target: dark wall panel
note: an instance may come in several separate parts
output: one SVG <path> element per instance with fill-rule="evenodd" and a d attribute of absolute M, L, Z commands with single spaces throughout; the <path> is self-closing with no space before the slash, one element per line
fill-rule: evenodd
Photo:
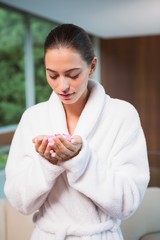
<path fill-rule="evenodd" d="M 102 73 L 101 71 L 102 79 L 102 83 L 105 88 L 107 93 L 113 97 L 123 99 L 132 103 L 138 109 L 146 137 L 151 171 L 151 178 L 150 185 L 160 185 L 160 36 L 151 36 L 149 37 L 141 37 L 118 39 L 101 40 L 101 53 Z"/>

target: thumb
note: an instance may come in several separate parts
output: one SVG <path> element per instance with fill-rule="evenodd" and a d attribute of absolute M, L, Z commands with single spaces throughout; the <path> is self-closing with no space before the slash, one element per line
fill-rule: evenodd
<path fill-rule="evenodd" d="M 71 139 L 71 143 L 74 144 L 82 144 L 82 138 L 80 136 L 76 135 L 74 136 L 72 136 Z"/>

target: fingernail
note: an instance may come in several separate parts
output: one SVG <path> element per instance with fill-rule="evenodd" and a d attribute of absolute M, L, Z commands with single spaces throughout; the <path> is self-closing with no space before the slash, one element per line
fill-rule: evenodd
<path fill-rule="evenodd" d="M 54 152 L 50 154 L 52 155 L 50 156 L 55 157 L 56 155 L 56 153 Z"/>
<path fill-rule="evenodd" d="M 74 138 L 73 137 L 70 141 L 72 142 L 70 143 L 75 143 L 76 142 Z"/>
<path fill-rule="evenodd" d="M 54 146 L 55 141 L 54 143 L 54 141 L 50 142 L 47 144 L 50 146 Z"/>

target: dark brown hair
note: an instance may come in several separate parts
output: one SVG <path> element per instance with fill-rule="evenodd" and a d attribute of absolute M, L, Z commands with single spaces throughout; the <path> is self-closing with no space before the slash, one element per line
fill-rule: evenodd
<path fill-rule="evenodd" d="M 46 53 L 48 49 L 63 47 L 65 47 L 72 48 L 76 50 L 80 53 L 82 58 L 85 60 L 88 65 L 91 64 L 92 61 L 95 55 L 94 54 L 93 46 L 90 38 L 86 31 L 80 27 L 73 24 L 62 24 L 51 30 L 46 38 L 44 45 L 44 52 Z"/>

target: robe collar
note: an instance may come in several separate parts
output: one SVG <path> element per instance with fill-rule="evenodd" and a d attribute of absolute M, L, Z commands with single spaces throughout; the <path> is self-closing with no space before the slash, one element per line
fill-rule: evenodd
<path fill-rule="evenodd" d="M 101 84 L 92 80 L 89 80 L 88 85 L 88 86 L 90 93 L 88 100 L 81 114 L 76 127 L 73 135 L 80 135 L 81 137 L 88 138 L 97 125 L 101 116 L 105 104 L 106 96 L 105 91 Z M 52 134 L 59 133 L 68 133 L 66 118 L 65 111 L 62 103 L 59 97 L 53 92 L 50 97 L 49 102 L 49 115 L 51 127 Z"/>

